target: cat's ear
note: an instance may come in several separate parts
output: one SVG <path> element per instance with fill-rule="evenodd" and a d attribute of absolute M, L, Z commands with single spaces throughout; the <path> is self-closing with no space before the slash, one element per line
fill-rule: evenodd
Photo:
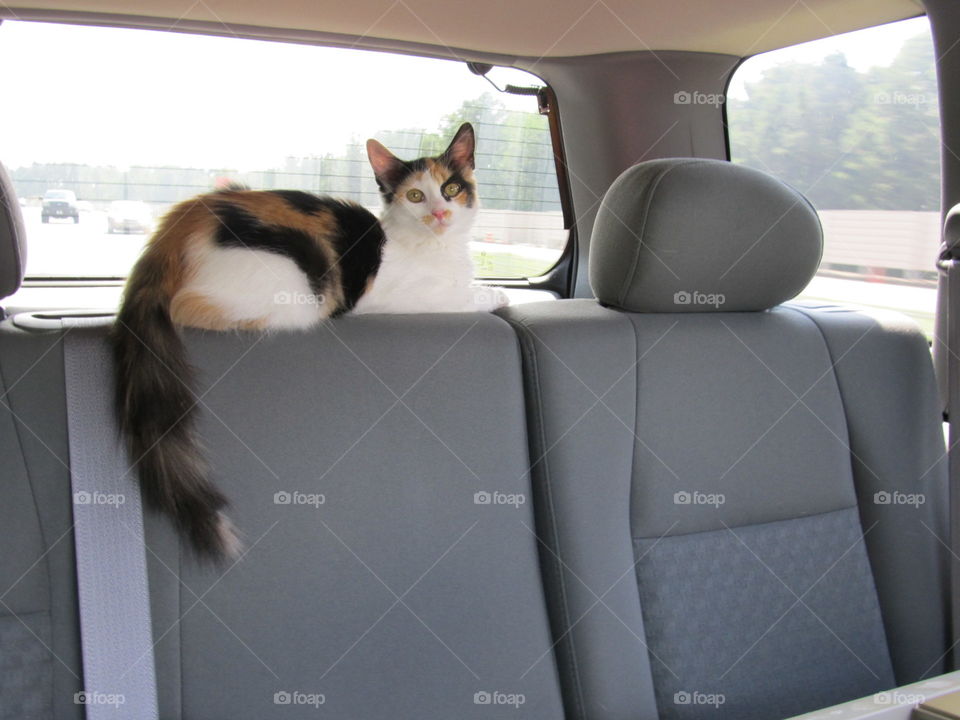
<path fill-rule="evenodd" d="M 367 140 L 366 146 L 368 157 L 376 178 L 382 185 L 391 190 L 395 188 L 404 171 L 404 163 L 389 151 L 386 147 L 373 138 Z"/>
<path fill-rule="evenodd" d="M 458 130 L 450 144 L 441 157 L 455 169 L 468 168 L 472 170 L 475 166 L 474 152 L 475 148 L 475 134 L 471 123 L 464 123 Z"/>

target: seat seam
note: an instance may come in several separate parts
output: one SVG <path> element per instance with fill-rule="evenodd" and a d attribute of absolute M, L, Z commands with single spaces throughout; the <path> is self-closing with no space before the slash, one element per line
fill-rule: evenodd
<path fill-rule="evenodd" d="M 569 651 L 565 653 L 568 657 L 571 667 L 572 683 L 576 717 L 585 718 L 583 693 L 575 647 L 575 641 L 571 626 L 565 572 L 561 559 L 561 552 L 550 479 L 549 464 L 547 458 L 542 393 L 535 335 L 522 319 L 508 319 L 509 323 L 520 331 L 518 335 L 521 341 L 521 346 L 529 358 L 532 377 L 531 389 L 533 393 L 537 424 L 536 433 L 538 442 L 540 446 L 536 463 L 542 465 L 543 480 L 542 484 L 550 516 L 550 533 L 556 555 L 552 562 L 557 570 L 560 605 Z M 533 480 L 534 464 L 530 463 L 531 480 Z"/>
<path fill-rule="evenodd" d="M 635 250 L 629 271 L 624 279 L 617 297 L 617 303 L 619 307 L 623 307 L 626 301 L 626 296 L 635 279 L 635 276 L 644 244 L 645 229 L 653 199 L 661 183 L 668 174 L 679 167 L 687 167 L 702 162 L 695 159 L 689 159 L 685 162 L 680 162 L 662 169 L 653 179 L 648 188 L 644 191 L 642 220 L 640 228 L 635 236 L 638 241 L 635 245 Z"/>
<path fill-rule="evenodd" d="M 847 405 L 837 372 L 837 364 L 841 361 L 836 359 L 832 348 L 821 326 L 814 318 L 812 314 L 800 307 L 785 305 L 778 306 L 785 310 L 790 311 L 804 318 L 815 327 L 822 341 L 831 363 L 830 371 L 835 383 L 840 401 L 847 433 L 848 457 L 850 464 L 851 482 L 853 486 L 855 505 L 857 512 L 857 521 L 863 535 L 863 521 L 860 511 L 860 504 L 854 464 L 854 455 L 850 433 L 850 423 Z M 870 575 L 881 618 L 881 625 L 883 629 L 888 659 L 892 671 L 894 666 L 889 635 L 878 588 L 877 587 L 873 559 L 864 539 L 864 546 L 870 571 Z"/>
<path fill-rule="evenodd" d="M 668 167 L 660 171 L 646 191 L 643 202 L 644 206 L 641 225 L 636 235 L 637 241 L 632 261 L 628 272 L 625 276 L 617 297 L 618 306 L 623 306 L 630 286 L 632 285 L 644 244 L 643 240 L 650 206 L 657 188 L 665 175 L 672 169 Z"/>
<path fill-rule="evenodd" d="M 835 357 L 831 347 L 821 327 L 811 315 L 797 307 L 783 304 L 780 308 L 794 313 L 802 317 L 817 330 L 830 361 L 830 374 L 833 378 L 840 401 L 846 434 L 848 459 L 850 464 L 850 475 L 857 507 L 860 508 L 854 471 L 854 463 L 849 417 L 844 396 L 837 373 L 837 365 L 839 361 Z"/>
<path fill-rule="evenodd" d="M 635 560 L 635 566 L 632 574 L 636 587 L 636 596 L 645 638 L 647 621 L 640 593 L 640 585 L 636 567 L 639 562 L 636 558 L 635 540 L 633 532 L 633 491 L 637 468 L 636 464 L 640 401 L 639 394 L 641 383 L 640 373 L 642 362 L 640 358 L 639 327 L 629 315 L 627 321 L 632 331 L 634 342 L 634 356 L 637 360 L 634 370 L 634 423 L 631 441 L 630 472 L 628 487 L 628 496 L 624 504 L 628 515 L 627 524 L 631 541 L 631 553 Z M 654 690 L 652 698 L 655 710 L 659 716 L 659 709 L 655 683 L 653 676 L 653 661 L 650 656 L 649 642 L 645 644 L 651 684 Z"/>
<path fill-rule="evenodd" d="M 744 523 L 737 525 L 727 525 L 721 528 L 698 530 L 676 534 L 641 536 L 631 535 L 634 542 L 639 542 L 651 540 L 678 538 L 717 532 L 732 531 L 744 528 L 756 528 L 777 523 L 809 519 L 852 510 L 859 510 L 859 503 L 839 508 L 800 515 L 792 517 L 753 523 Z M 858 516 L 861 537 L 865 537 L 861 523 Z"/>

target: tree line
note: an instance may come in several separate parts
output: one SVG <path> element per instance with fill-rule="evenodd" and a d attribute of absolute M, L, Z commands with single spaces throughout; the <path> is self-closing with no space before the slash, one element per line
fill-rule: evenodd
<path fill-rule="evenodd" d="M 937 211 L 940 204 L 940 137 L 934 51 L 928 34 L 908 38 L 889 66 L 878 66 L 861 73 L 849 66 L 843 53 L 831 54 L 818 63 L 787 63 L 768 69 L 758 81 L 746 84 L 748 99 L 728 98 L 727 109 L 731 159 L 774 174 L 807 195 L 818 209 L 863 209 Z"/>
<path fill-rule="evenodd" d="M 769 68 L 759 79 L 746 85 L 747 98 L 728 98 L 727 112 L 731 159 L 769 172 L 804 192 L 819 209 L 935 210 L 939 209 L 939 163 L 940 139 L 934 52 L 929 37 L 922 34 L 907 40 L 889 66 L 879 66 L 858 73 L 839 52 L 816 63 L 789 62 Z M 337 153 L 287 158 L 277 167 L 244 172 L 229 168 L 135 167 L 125 168 L 63 163 L 34 165 L 12 169 L 13 183 L 22 197 L 37 197 L 53 186 L 73 189 L 82 200 L 138 199 L 157 204 L 168 204 L 208 190 L 227 178 L 260 189 L 287 188 L 347 196 L 374 207 L 380 199 L 359 137 Z M 485 92 L 446 115 L 435 129 L 413 128 L 380 131 L 375 136 L 404 159 L 440 153 L 462 121 L 472 121 L 478 134 L 477 175 L 485 208 L 552 212 L 561 209 L 547 121 L 536 113 L 508 110 L 496 96 Z"/>
<path fill-rule="evenodd" d="M 339 152 L 313 156 L 288 157 L 277 167 L 242 172 L 234 168 L 206 168 L 135 166 L 127 168 L 71 163 L 39 163 L 12 169 L 11 175 L 19 197 L 39 197 L 49 188 L 74 189 L 79 199 L 99 203 L 120 199 L 140 200 L 159 205 L 169 204 L 212 189 L 229 180 L 257 189 L 299 189 L 316 193 L 346 196 L 369 206 L 379 205 L 379 195 L 361 140 L 357 137 Z M 443 152 L 461 122 L 473 122 L 477 135 L 477 177 L 484 208 L 551 212 L 561 209 L 547 120 L 535 113 L 510 110 L 495 96 L 488 93 L 466 102 L 442 119 L 436 129 L 413 128 L 380 131 L 374 136 L 404 160 Z"/>

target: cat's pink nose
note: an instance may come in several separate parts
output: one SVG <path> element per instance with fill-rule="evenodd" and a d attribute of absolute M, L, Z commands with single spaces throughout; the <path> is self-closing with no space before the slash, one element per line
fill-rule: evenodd
<path fill-rule="evenodd" d="M 446 214 L 446 210 L 440 209 L 432 211 L 432 215 L 439 221 L 441 221 L 445 218 Z"/>

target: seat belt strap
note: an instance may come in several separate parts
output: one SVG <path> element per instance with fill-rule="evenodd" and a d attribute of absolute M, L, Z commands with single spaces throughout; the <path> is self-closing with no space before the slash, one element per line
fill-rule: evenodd
<path fill-rule="evenodd" d="M 71 317 L 64 336 L 64 353 L 66 394 L 84 688 L 79 700 L 85 704 L 86 720 L 126 719 L 155 720 L 158 716 L 156 682 L 141 499 L 135 473 L 128 472 L 130 466 L 115 419 L 113 405 L 113 361 L 101 319 L 88 323 L 99 326 L 96 331 Z"/>

